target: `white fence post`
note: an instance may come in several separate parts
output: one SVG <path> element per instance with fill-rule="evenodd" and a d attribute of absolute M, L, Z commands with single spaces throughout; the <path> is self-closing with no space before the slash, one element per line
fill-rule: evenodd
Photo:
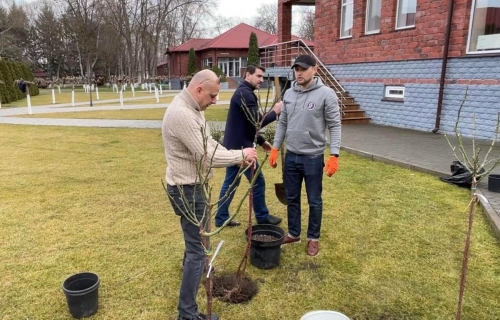
<path fill-rule="evenodd" d="M 31 102 L 30 97 L 29 90 L 27 90 L 28 94 L 27 92 L 27 99 L 28 111 L 29 115 L 30 115 L 34 114 L 32 112 Z"/>
<path fill-rule="evenodd" d="M 119 96 L 120 104 L 121 109 L 123 109 L 123 103 L 124 105 L 123 96 L 123 91 L 121 91 L 119 92 L 120 98 Z"/>
<path fill-rule="evenodd" d="M 75 105 L 75 95 L 74 90 L 72 90 L 71 99 L 71 106 L 74 107 Z"/>
<path fill-rule="evenodd" d="M 95 88 L 96 95 L 96 99 L 99 100 L 99 93 L 97 85 Z"/>
<path fill-rule="evenodd" d="M 55 94 L 55 90 L 53 87 L 52 89 L 52 104 L 56 104 Z"/>

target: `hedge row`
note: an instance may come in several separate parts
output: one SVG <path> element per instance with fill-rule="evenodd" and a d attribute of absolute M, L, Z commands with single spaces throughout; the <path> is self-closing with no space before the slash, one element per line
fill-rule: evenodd
<path fill-rule="evenodd" d="M 32 72 L 28 66 L 19 62 L 11 61 L 0 59 L 0 81 L 4 83 L 0 83 L 0 97 L 2 103 L 9 103 L 18 100 L 22 99 L 27 95 L 20 90 L 15 82 L 15 80 L 23 79 L 29 81 L 34 81 L 34 77 Z M 31 96 L 39 95 L 39 90 L 36 84 L 34 84 L 29 86 L 29 92 Z"/>

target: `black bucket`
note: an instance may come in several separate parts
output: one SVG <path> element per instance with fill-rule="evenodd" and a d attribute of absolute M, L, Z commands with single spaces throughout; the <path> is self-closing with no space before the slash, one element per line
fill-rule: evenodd
<path fill-rule="evenodd" d="M 285 234 L 284 230 L 277 226 L 265 224 L 260 224 L 252 226 L 252 235 L 267 235 L 275 237 L 278 240 L 267 242 L 255 240 L 251 240 L 251 244 L 249 256 L 250 256 L 250 264 L 260 269 L 270 269 L 278 267 L 280 265 L 281 247 Z M 248 242 L 248 230 L 247 228 L 245 235 Z"/>
<path fill-rule="evenodd" d="M 500 192 L 500 175 L 496 174 L 492 174 L 488 176 L 488 191 L 493 192 Z"/>
<path fill-rule="evenodd" d="M 93 273 L 86 272 L 82 273 L 76 274 L 66 279 L 63 284 L 63 291 L 65 295 L 71 315 L 77 319 L 90 316 L 96 313 L 98 308 L 98 290 L 100 283 L 99 277 Z"/>

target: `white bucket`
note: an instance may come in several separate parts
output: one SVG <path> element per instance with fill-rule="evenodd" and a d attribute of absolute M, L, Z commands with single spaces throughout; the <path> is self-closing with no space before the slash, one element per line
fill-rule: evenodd
<path fill-rule="evenodd" d="M 350 320 L 348 317 L 341 313 L 340 312 L 323 310 L 319 310 L 317 311 L 313 311 L 306 314 L 302 316 L 300 320 Z"/>

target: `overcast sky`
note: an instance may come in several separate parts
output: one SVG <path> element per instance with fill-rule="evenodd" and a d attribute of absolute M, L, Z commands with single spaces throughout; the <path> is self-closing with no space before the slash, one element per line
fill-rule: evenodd
<path fill-rule="evenodd" d="M 277 0 L 218 0 L 219 4 L 218 9 L 219 14 L 226 17 L 236 17 L 241 18 L 245 20 L 245 22 L 250 22 L 250 18 L 257 14 L 257 8 L 263 4 L 273 3 L 277 5 Z"/>

